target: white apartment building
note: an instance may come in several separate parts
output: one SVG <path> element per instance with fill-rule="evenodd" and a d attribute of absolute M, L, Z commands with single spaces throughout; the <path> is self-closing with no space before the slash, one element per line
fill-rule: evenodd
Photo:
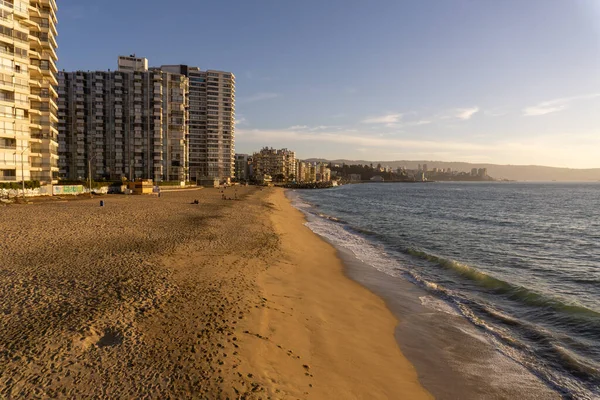
<path fill-rule="evenodd" d="M 189 78 L 189 159 L 190 177 L 192 181 L 210 178 L 217 178 L 221 180 L 228 180 L 235 176 L 235 76 L 229 72 L 211 70 L 203 71 L 199 68 L 185 65 L 164 65 L 159 68 L 169 72 L 185 75 Z"/>
<path fill-rule="evenodd" d="M 157 181 L 188 181 L 188 153 L 187 142 L 188 128 L 187 95 L 189 88 L 188 78 L 182 75 L 166 72 L 159 69 L 140 70 L 139 66 L 147 65 L 147 59 L 129 60 L 119 57 L 119 71 L 59 72 L 59 132 L 60 178 L 76 180 L 87 179 L 90 167 L 92 179 L 118 180 L 125 178 L 132 180 L 142 178 Z"/>
<path fill-rule="evenodd" d="M 125 72 L 143 72 L 148 71 L 148 59 L 146 58 L 136 57 L 136 54 L 128 56 L 118 56 L 118 70 Z"/>
<path fill-rule="evenodd" d="M 0 0 L 0 182 L 6 182 L 28 180 L 38 180 L 44 183 L 51 183 L 58 178 L 57 105 L 56 79 L 57 43 L 56 15 L 57 7 L 55 0 Z"/>

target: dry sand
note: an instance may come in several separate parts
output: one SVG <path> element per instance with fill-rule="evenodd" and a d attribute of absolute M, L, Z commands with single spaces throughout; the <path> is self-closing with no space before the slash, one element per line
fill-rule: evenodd
<path fill-rule="evenodd" d="M 218 190 L 163 192 L 161 197 L 105 196 L 106 207 L 98 207 L 100 198 L 62 202 L 55 199 L 30 204 L 0 207 L 0 398 L 216 398 L 407 399 L 431 398 L 418 382 L 415 370 L 400 353 L 393 336 L 396 321 L 379 298 L 345 277 L 334 249 L 302 226 L 302 215 L 289 204 L 281 190 L 249 188 L 236 188 L 240 201 L 222 201 Z M 234 198 L 234 189 L 228 188 L 225 194 Z M 189 204 L 196 198 L 201 204 Z"/>

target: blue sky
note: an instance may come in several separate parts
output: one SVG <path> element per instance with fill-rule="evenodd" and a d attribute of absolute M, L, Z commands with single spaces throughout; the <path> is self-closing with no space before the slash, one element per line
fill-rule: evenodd
<path fill-rule="evenodd" d="M 151 65 L 185 63 L 207 69 L 229 70 L 236 74 L 236 151 L 249 153 L 265 145 L 292 148 L 301 158 L 316 157 L 382 160 L 416 159 L 578 167 L 600 167 L 600 0 L 361 0 L 256 0 L 222 1 L 181 0 L 169 2 L 151 0 L 101 1 L 59 0 L 59 69 L 86 70 L 115 68 L 117 54 L 135 54 L 149 58 Z"/>

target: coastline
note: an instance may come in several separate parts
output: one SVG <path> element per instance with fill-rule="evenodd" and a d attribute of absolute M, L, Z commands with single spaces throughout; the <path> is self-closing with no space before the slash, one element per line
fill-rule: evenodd
<path fill-rule="evenodd" d="M 281 258 L 258 277 L 258 286 L 264 294 L 266 306 L 251 312 L 248 325 L 256 337 L 239 353 L 247 358 L 251 366 L 273 384 L 268 391 L 276 398 L 303 398 L 310 393 L 310 398 L 325 399 L 335 398 L 354 399 L 390 399 L 395 398 L 428 399 L 434 398 L 420 385 L 415 368 L 402 354 L 394 338 L 394 331 L 397 321 L 380 298 L 344 275 L 342 262 L 333 247 L 304 226 L 304 215 L 292 206 L 282 190 L 275 190 L 268 198 L 271 207 L 270 218 L 280 241 Z"/>
<path fill-rule="evenodd" d="M 467 400 L 516 398 L 523 399 L 561 399 L 560 394 L 550 387 L 523 365 L 501 352 L 489 338 L 454 309 L 443 301 L 433 296 L 423 288 L 399 276 L 393 276 L 378 270 L 362 261 L 350 250 L 320 234 L 314 233 L 335 248 L 338 256 L 342 261 L 344 275 L 358 283 L 383 300 L 398 322 L 394 335 L 399 347 L 408 360 L 417 370 L 420 383 L 437 399 L 463 399 Z M 306 212 L 306 220 L 310 222 L 319 217 Z"/>

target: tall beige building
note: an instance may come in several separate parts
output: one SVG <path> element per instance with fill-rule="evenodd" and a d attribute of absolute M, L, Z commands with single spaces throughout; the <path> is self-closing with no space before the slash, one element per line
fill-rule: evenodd
<path fill-rule="evenodd" d="M 57 6 L 55 0 L 1 0 L 0 5 L 0 182 L 6 182 L 26 180 L 38 180 L 44 183 L 51 183 L 58 178 L 57 103 L 58 94 L 54 88 L 57 84 L 56 52 L 57 20 L 56 16 Z"/>
<path fill-rule="evenodd" d="M 307 183 L 318 182 L 327 182 L 331 181 L 331 171 L 328 167 L 326 163 L 314 163 L 302 161 L 297 161 L 297 173 L 296 178 L 297 182 Z"/>

